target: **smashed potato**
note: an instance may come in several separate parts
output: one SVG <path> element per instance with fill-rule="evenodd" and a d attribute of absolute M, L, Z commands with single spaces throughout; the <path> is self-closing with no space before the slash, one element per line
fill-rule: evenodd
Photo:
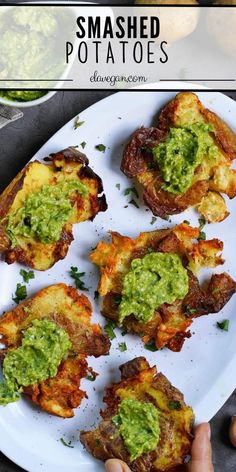
<path fill-rule="evenodd" d="M 124 152 L 121 169 L 126 176 L 133 178 L 141 185 L 144 203 L 150 208 L 154 215 L 162 217 L 180 213 L 190 207 L 195 207 L 209 222 L 220 222 L 229 215 L 223 198 L 219 193 L 224 193 L 233 199 L 236 194 L 236 173 L 231 167 L 232 161 L 236 156 L 236 135 L 221 118 L 203 106 L 196 94 L 189 92 L 179 93 L 164 107 L 157 119 L 157 126 L 150 128 L 141 128 L 134 133 Z M 183 193 L 172 189 L 168 189 L 165 173 L 160 166 L 161 161 L 163 167 L 167 161 L 160 152 L 157 159 L 153 149 L 162 150 L 163 144 L 168 143 L 171 130 L 179 130 L 184 129 L 193 130 L 194 126 L 203 127 L 205 135 L 212 145 L 212 149 L 207 144 L 200 161 L 196 159 L 195 168 L 193 166 L 193 175 L 189 177 L 190 184 L 185 187 Z M 193 151 L 190 146 L 189 156 L 192 160 Z M 180 177 L 185 175 L 186 170 L 184 167 Z M 171 178 L 179 181 L 175 176 L 175 170 Z M 178 156 L 171 162 L 173 166 Z M 174 152 L 179 155 L 177 147 Z"/>
<path fill-rule="evenodd" d="M 20 172 L 0 196 L 0 251 L 4 254 L 5 260 L 8 264 L 19 262 L 35 269 L 43 271 L 51 267 L 59 260 L 65 258 L 73 238 L 72 229 L 73 224 L 88 220 L 93 220 L 97 213 L 106 210 L 107 206 L 101 179 L 92 170 L 88 165 L 88 160 L 85 155 L 71 147 L 51 155 L 44 160 L 49 164 L 45 164 L 37 161 L 31 162 Z M 19 225 L 19 214 L 28 200 L 46 189 L 55 189 L 58 184 L 63 186 L 63 182 L 79 186 L 86 191 L 85 195 L 75 191 L 66 197 L 68 215 L 59 233 L 59 237 L 52 241 L 42 241 L 31 231 L 35 223 L 35 215 L 29 216 L 26 209 L 24 218 L 20 226 L 24 226 L 24 233 L 19 231 L 15 241 L 12 240 L 9 228 L 9 221 L 13 220 L 12 226 Z M 46 228 L 55 223 L 62 213 L 59 210 L 58 214 L 44 221 L 39 221 L 38 229 Z M 46 208 L 49 208 L 51 195 L 49 195 Z M 51 207 L 56 207 L 58 195 L 55 202 Z M 62 212 L 65 205 L 62 201 Z M 32 202 L 31 207 L 37 206 Z"/>
<path fill-rule="evenodd" d="M 184 457 L 190 453 L 193 438 L 192 429 L 194 418 L 193 409 L 185 404 L 182 393 L 174 387 L 162 373 L 158 373 L 156 367 L 151 368 L 144 357 L 139 357 L 120 366 L 121 374 L 121 381 L 108 387 L 105 392 L 104 401 L 107 405 L 106 409 L 101 412 L 102 420 L 95 430 L 89 431 L 82 431 L 80 435 L 81 442 L 94 457 L 103 461 L 112 458 L 117 458 L 122 460 L 130 466 L 133 472 L 164 472 L 184 463 Z M 120 403 L 126 399 L 132 399 L 153 405 L 158 410 L 160 433 L 159 441 L 155 449 L 148 453 L 144 453 L 135 460 L 131 460 L 130 454 L 120 433 L 119 427 L 114 420 L 119 410 Z"/>
<path fill-rule="evenodd" d="M 144 342 L 154 341 L 157 348 L 161 349 L 165 346 L 174 351 L 180 351 L 186 337 L 192 336 L 188 329 L 192 323 L 194 318 L 211 313 L 219 312 L 236 291 L 236 282 L 227 274 L 213 275 L 208 283 L 201 287 L 195 274 L 203 267 L 213 268 L 224 263 L 221 254 L 224 245 L 219 239 L 205 240 L 198 240 L 201 231 L 184 223 L 173 228 L 141 233 L 136 239 L 121 235 L 115 232 L 111 232 L 112 241 L 108 243 L 100 241 L 95 249 L 91 254 L 91 259 L 100 269 L 100 279 L 98 289 L 100 295 L 104 297 L 101 314 L 119 324 L 119 308 L 122 298 L 124 278 L 130 270 L 132 261 L 144 258 L 147 254 L 160 252 L 176 254 L 180 256 L 188 275 L 188 292 L 184 298 L 171 304 L 164 303 L 155 309 L 153 317 L 147 322 L 138 321 L 134 315 L 127 316 L 122 322 L 122 327 L 129 332 L 135 333 L 141 336 Z"/>
<path fill-rule="evenodd" d="M 8 351 L 21 345 L 23 331 L 30 327 L 33 320 L 46 318 L 54 322 L 67 332 L 72 346 L 68 353 L 67 358 L 61 362 L 56 376 L 36 384 L 24 388 L 23 392 L 29 397 L 31 401 L 47 412 L 65 418 L 74 417 L 73 409 L 79 406 L 86 393 L 80 389 L 80 381 L 91 370 L 88 366 L 86 358 L 89 354 L 96 357 L 109 353 L 110 343 L 108 337 L 103 334 L 99 325 L 91 325 L 90 321 L 92 309 L 90 302 L 86 296 L 78 294 L 77 290 L 64 284 L 56 284 L 43 289 L 34 296 L 0 317 L 0 329 L 1 341 L 6 347 L 0 351 L 0 355 L 3 360 Z"/>

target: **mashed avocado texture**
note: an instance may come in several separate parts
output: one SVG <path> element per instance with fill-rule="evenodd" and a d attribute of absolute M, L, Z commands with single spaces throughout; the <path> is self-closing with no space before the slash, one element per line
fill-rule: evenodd
<path fill-rule="evenodd" d="M 24 101 L 30 101 L 35 100 L 42 97 L 43 96 L 48 92 L 46 91 L 36 91 L 16 90 L 12 91 L 4 90 L 0 90 L 0 97 L 2 97 L 10 100 L 23 102 Z"/>
<path fill-rule="evenodd" d="M 12 243 L 12 247 L 16 246 L 18 237 L 24 237 L 33 238 L 45 244 L 54 242 L 59 240 L 63 226 L 71 216 L 73 211 L 73 206 L 70 197 L 77 192 L 84 196 L 88 193 L 87 186 L 76 180 L 64 180 L 54 185 L 45 185 L 38 191 L 30 193 L 26 199 L 24 205 L 8 215 L 8 221 L 6 229 L 9 237 Z"/>
<path fill-rule="evenodd" d="M 196 169 L 201 163 L 203 159 L 211 158 L 216 155 L 218 150 L 210 133 L 214 128 L 210 125 L 197 123 L 187 127 L 171 128 L 167 138 L 164 142 L 153 148 L 153 156 L 161 171 L 162 176 L 165 182 L 162 188 L 167 191 L 176 194 L 184 194 L 192 184 L 194 173 Z"/>
<path fill-rule="evenodd" d="M 3 375 L 4 379 L 0 386 L 0 405 L 5 405 L 11 402 L 17 401 L 20 397 L 20 393 L 24 387 L 37 383 L 52 377 L 56 376 L 60 363 L 67 353 L 71 346 L 68 334 L 53 322 L 45 318 L 40 320 L 34 320 L 31 326 L 24 332 L 21 346 L 15 349 L 9 350 L 4 359 L 3 364 Z"/>
<path fill-rule="evenodd" d="M 119 308 L 119 322 L 121 325 L 126 316 L 133 314 L 139 322 L 147 322 L 152 319 L 155 311 L 161 304 L 166 303 L 170 304 L 179 299 L 183 299 L 188 292 L 188 276 L 187 271 L 183 266 L 181 258 L 177 254 L 171 253 L 164 253 L 159 252 L 148 254 L 141 259 L 134 259 L 131 263 L 131 268 L 124 278 L 123 284 L 122 299 Z"/>
<path fill-rule="evenodd" d="M 151 403 L 147 403 L 141 402 L 135 399 L 130 398 L 122 401 L 119 406 L 118 416 L 113 417 L 113 422 L 119 427 L 119 431 L 124 441 L 126 447 L 130 454 L 131 461 L 135 460 L 143 454 L 155 450 L 159 441 L 160 436 L 159 413 L 156 407 Z"/>

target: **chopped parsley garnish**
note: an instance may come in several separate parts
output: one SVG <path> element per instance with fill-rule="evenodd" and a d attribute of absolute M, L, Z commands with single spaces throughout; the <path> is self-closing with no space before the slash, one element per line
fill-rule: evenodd
<path fill-rule="evenodd" d="M 157 218 L 156 217 L 152 217 L 152 219 L 150 223 L 152 225 L 156 222 Z"/>
<path fill-rule="evenodd" d="M 217 322 L 217 324 L 218 328 L 222 330 L 227 331 L 229 330 L 229 320 L 227 319 L 225 320 L 224 320 L 221 322 Z"/>
<path fill-rule="evenodd" d="M 99 144 L 95 146 L 95 149 L 99 151 L 104 153 L 106 149 L 106 146 L 103 144 Z"/>
<path fill-rule="evenodd" d="M 96 291 L 94 291 L 94 300 L 97 300 L 99 297 L 99 293 L 96 289 Z"/>
<path fill-rule="evenodd" d="M 190 222 L 188 220 L 184 220 L 183 223 L 189 225 L 190 225 Z"/>
<path fill-rule="evenodd" d="M 79 116 L 78 116 L 75 118 L 74 129 L 77 129 L 84 124 L 84 121 L 79 121 Z"/>
<path fill-rule="evenodd" d="M 12 297 L 13 301 L 18 304 L 19 304 L 19 302 L 23 300 L 27 297 L 27 293 L 26 286 L 19 283 L 17 283 L 15 294 L 15 297 Z"/>
<path fill-rule="evenodd" d="M 220 292 L 221 290 L 221 288 L 217 287 L 212 290 L 212 294 L 215 294 Z"/>
<path fill-rule="evenodd" d="M 71 441 L 68 442 L 68 443 L 64 440 L 65 439 L 61 437 L 60 440 L 63 445 L 70 448 L 74 448 L 75 447 L 71 445 Z"/>
<path fill-rule="evenodd" d="M 158 347 L 157 349 L 155 342 L 153 340 L 151 341 L 150 341 L 144 345 L 145 349 L 149 350 L 150 351 L 154 352 L 158 351 Z"/>
<path fill-rule="evenodd" d="M 206 224 L 206 220 L 203 218 L 198 220 L 199 222 L 199 226 L 200 232 Z"/>
<path fill-rule="evenodd" d="M 170 216 L 168 215 L 164 216 L 162 216 L 161 219 L 162 219 L 169 222 L 171 221 L 170 218 Z"/>
<path fill-rule="evenodd" d="M 184 313 L 186 316 L 190 316 L 198 311 L 194 308 L 192 308 L 188 305 L 187 304 L 184 308 Z"/>
<path fill-rule="evenodd" d="M 99 446 L 101 445 L 101 441 L 99 439 L 95 439 L 97 440 L 94 442 L 96 442 L 96 446 L 100 447 Z"/>
<path fill-rule="evenodd" d="M 116 338 L 116 333 L 115 335 L 114 329 L 116 328 L 116 324 L 112 321 L 110 321 L 105 325 L 104 329 L 110 340 L 114 340 L 112 339 Z"/>
<path fill-rule="evenodd" d="M 122 297 L 120 294 L 114 294 L 112 297 L 113 302 L 117 305 L 119 305 L 121 303 Z"/>
<path fill-rule="evenodd" d="M 95 377 L 92 375 L 88 375 L 87 374 L 86 379 L 93 382 L 94 380 L 95 382 L 96 377 Z"/>
<path fill-rule="evenodd" d="M 86 145 L 86 142 L 84 141 L 80 143 L 80 146 L 84 149 Z"/>
<path fill-rule="evenodd" d="M 139 197 L 138 193 L 135 187 L 128 187 L 130 188 L 126 188 L 124 191 L 124 195 L 127 196 L 131 194 L 134 194 L 138 199 Z"/>
<path fill-rule="evenodd" d="M 181 403 L 179 401 L 175 401 L 173 400 L 169 402 L 168 405 L 169 409 L 174 410 L 180 410 L 181 408 Z"/>
<path fill-rule="evenodd" d="M 121 331 L 121 335 L 124 336 L 127 334 L 127 331 L 128 330 L 124 329 Z"/>
<path fill-rule="evenodd" d="M 133 199 L 132 198 L 129 202 L 129 204 L 131 204 L 137 208 L 139 208 L 139 206 L 135 200 Z"/>
<path fill-rule="evenodd" d="M 201 240 L 206 240 L 206 233 L 202 231 L 201 231 L 198 238 L 196 238 L 200 241 Z"/>
<path fill-rule="evenodd" d="M 83 281 L 80 278 L 85 276 L 85 272 L 78 272 L 78 268 L 76 267 L 71 267 L 71 270 L 69 271 L 69 275 L 74 279 L 76 288 L 84 291 L 88 291 L 88 289 L 85 285 Z"/>
<path fill-rule="evenodd" d="M 20 275 L 21 275 L 25 283 L 29 283 L 30 279 L 34 279 L 35 277 L 34 272 L 31 270 L 27 272 L 26 270 L 22 269 L 20 271 Z"/>
<path fill-rule="evenodd" d="M 121 342 L 120 344 L 119 342 L 119 348 L 120 352 L 125 352 L 127 350 L 127 346 L 125 342 Z"/>
<path fill-rule="evenodd" d="M 120 183 L 119 182 L 118 184 L 117 182 L 116 187 L 119 191 L 121 187 Z"/>

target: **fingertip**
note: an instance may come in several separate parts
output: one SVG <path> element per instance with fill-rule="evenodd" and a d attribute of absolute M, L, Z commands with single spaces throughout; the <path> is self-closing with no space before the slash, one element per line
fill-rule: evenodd
<path fill-rule="evenodd" d="M 124 462 L 117 459 L 110 459 L 106 461 L 105 466 L 106 472 L 131 472 L 129 468 Z"/>
<path fill-rule="evenodd" d="M 195 429 L 195 438 L 198 437 L 201 439 L 203 436 L 208 438 L 210 441 L 211 437 L 211 429 L 210 424 L 205 422 L 206 423 L 199 424 Z"/>

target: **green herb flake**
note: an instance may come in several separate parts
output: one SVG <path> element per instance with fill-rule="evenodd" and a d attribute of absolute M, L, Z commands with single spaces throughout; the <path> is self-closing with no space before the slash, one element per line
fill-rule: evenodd
<path fill-rule="evenodd" d="M 212 294 L 215 294 L 220 292 L 221 290 L 221 288 L 217 287 L 212 290 Z"/>
<path fill-rule="evenodd" d="M 70 448 L 74 448 L 75 447 L 71 445 L 71 441 L 68 442 L 68 443 L 63 439 L 65 438 L 61 437 L 60 440 L 63 445 Z"/>
<path fill-rule="evenodd" d="M 192 315 L 193 314 L 197 312 L 198 311 L 194 308 L 192 308 L 188 305 L 187 304 L 184 308 L 184 313 L 186 317 L 187 315 L 187 317 Z"/>
<path fill-rule="evenodd" d="M 99 152 L 103 152 L 104 153 L 106 149 L 106 146 L 103 144 L 99 144 L 95 146 L 95 149 L 99 151 Z"/>
<path fill-rule="evenodd" d="M 104 329 L 110 340 L 112 340 L 116 338 L 116 333 L 115 335 L 114 329 L 116 328 L 116 324 L 112 321 L 110 321 L 105 325 Z"/>
<path fill-rule="evenodd" d="M 30 280 L 35 278 L 34 272 L 31 270 L 27 272 L 26 270 L 22 269 L 20 271 L 20 275 L 21 275 L 25 283 L 29 283 Z"/>
<path fill-rule="evenodd" d="M 119 191 L 121 187 L 120 183 L 119 182 L 118 184 L 117 182 L 116 187 Z"/>
<path fill-rule="evenodd" d="M 201 240 L 206 240 L 206 233 L 202 231 L 201 231 L 198 238 L 196 238 L 200 241 Z"/>
<path fill-rule="evenodd" d="M 73 280 L 74 278 L 76 288 L 84 291 L 88 291 L 88 289 L 85 285 L 83 281 L 80 278 L 85 276 L 85 272 L 78 272 L 78 268 L 76 267 L 71 267 L 70 272 L 69 270 L 69 275 L 70 275 Z"/>
<path fill-rule="evenodd" d="M 136 207 L 137 208 L 139 208 L 139 206 L 135 200 L 133 199 L 132 198 L 129 202 L 129 204 L 130 204 Z"/>
<path fill-rule="evenodd" d="M 86 380 L 94 382 L 92 381 L 95 381 L 95 378 L 97 378 L 92 375 L 87 375 L 86 378 Z"/>
<path fill-rule="evenodd" d="M 199 228 L 201 232 L 202 230 L 206 224 L 206 220 L 204 218 L 200 218 L 198 221 L 199 223 Z"/>
<path fill-rule="evenodd" d="M 121 303 L 122 297 L 120 294 L 114 294 L 112 297 L 113 302 L 117 305 L 119 305 Z"/>
<path fill-rule="evenodd" d="M 20 283 L 17 283 L 15 294 L 15 297 L 12 297 L 12 299 L 16 304 L 20 304 L 18 303 L 23 300 L 27 297 L 27 290 L 25 285 L 21 285 Z"/>
<path fill-rule="evenodd" d="M 74 126 L 75 131 L 77 129 L 85 123 L 85 121 L 79 121 L 79 117 L 78 115 L 75 119 Z"/>
<path fill-rule="evenodd" d="M 124 329 L 121 331 L 121 335 L 124 336 L 127 334 L 127 331 L 128 330 Z"/>
<path fill-rule="evenodd" d="M 181 403 L 179 401 L 175 401 L 173 400 L 169 402 L 168 405 L 169 409 L 174 410 L 181 410 Z"/>
<path fill-rule="evenodd" d="M 98 439 L 95 440 L 96 446 L 100 447 L 98 446 L 101 446 L 101 441 Z"/>
<path fill-rule="evenodd" d="M 80 143 L 80 146 L 84 149 L 87 143 L 84 141 Z"/>
<path fill-rule="evenodd" d="M 157 218 L 156 217 L 152 217 L 152 219 L 150 223 L 152 226 L 157 220 Z"/>
<path fill-rule="evenodd" d="M 162 216 L 161 219 L 162 219 L 169 222 L 171 221 L 170 218 L 170 216 L 168 215 L 164 216 Z"/>
<path fill-rule="evenodd" d="M 158 351 L 158 347 L 157 349 L 155 342 L 153 340 L 149 342 L 144 345 L 144 348 L 152 352 L 154 352 Z"/>
<path fill-rule="evenodd" d="M 119 342 L 119 348 L 120 352 L 125 352 L 127 350 L 127 346 L 125 342 L 121 342 L 120 344 Z"/>
<path fill-rule="evenodd" d="M 130 188 L 126 188 L 124 191 L 124 195 L 127 196 L 131 194 L 134 194 L 138 199 L 139 197 L 138 193 L 135 187 L 128 187 Z"/>
<path fill-rule="evenodd" d="M 183 223 L 187 225 L 190 225 L 190 222 L 188 220 L 184 220 Z"/>
<path fill-rule="evenodd" d="M 96 289 L 96 291 L 94 291 L 94 300 L 100 299 L 99 298 L 99 293 Z"/>
<path fill-rule="evenodd" d="M 217 326 L 218 328 L 227 332 L 229 331 L 229 320 L 227 319 L 225 320 L 224 320 L 221 322 L 217 322 Z"/>

